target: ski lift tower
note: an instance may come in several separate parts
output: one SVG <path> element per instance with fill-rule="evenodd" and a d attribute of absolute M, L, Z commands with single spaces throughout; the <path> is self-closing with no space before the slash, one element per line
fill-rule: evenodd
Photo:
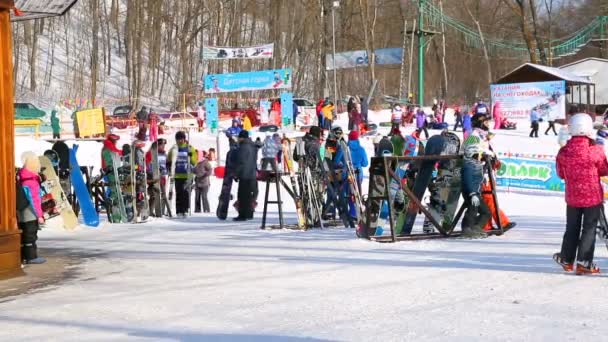
<path fill-rule="evenodd" d="M 430 41 L 430 39 L 427 40 L 426 37 L 432 38 L 437 32 L 425 29 L 424 18 L 425 20 L 425 8 L 427 0 L 418 0 L 418 25 L 417 29 L 415 33 L 418 39 L 418 102 L 421 107 L 424 103 L 424 50 L 427 45 Z"/>
<path fill-rule="evenodd" d="M 78 0 L 33 1 L 29 0 L 0 0 L 0 119 L 2 123 L 0 127 L 0 167 L 3 171 L 0 175 L 0 279 L 23 275 L 21 267 L 20 245 L 21 239 L 16 220 L 16 202 L 14 146 L 14 111 L 13 106 L 14 98 L 11 30 L 11 21 L 18 21 L 36 19 L 64 15 Z"/>

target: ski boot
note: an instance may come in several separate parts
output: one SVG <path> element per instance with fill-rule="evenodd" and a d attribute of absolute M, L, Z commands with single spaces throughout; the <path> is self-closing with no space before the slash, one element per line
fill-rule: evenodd
<path fill-rule="evenodd" d="M 600 270 L 595 263 L 591 262 L 577 262 L 575 275 L 584 275 L 599 274 Z"/>
<path fill-rule="evenodd" d="M 564 260 L 560 253 L 555 253 L 553 256 L 553 260 L 557 263 L 562 267 L 564 271 L 569 272 L 573 271 L 573 263 L 569 263 Z"/>
<path fill-rule="evenodd" d="M 37 257 L 37 258 L 25 261 L 25 264 L 42 264 L 46 262 L 46 259 L 42 257 Z"/>

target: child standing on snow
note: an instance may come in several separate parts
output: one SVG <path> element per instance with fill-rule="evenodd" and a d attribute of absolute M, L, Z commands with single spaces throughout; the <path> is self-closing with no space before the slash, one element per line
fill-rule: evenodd
<path fill-rule="evenodd" d="M 24 166 L 18 171 L 17 194 L 17 215 L 18 227 L 22 231 L 21 238 L 21 256 L 23 264 L 41 264 L 46 262 L 46 258 L 38 257 L 36 241 L 38 240 L 37 233 L 39 229 L 39 225 L 44 223 L 44 218 L 42 209 L 41 186 L 41 179 L 39 175 L 41 169 L 39 160 L 34 152 L 25 152 L 21 157 Z"/>
<path fill-rule="evenodd" d="M 565 180 L 567 209 L 566 214 L 566 231 L 563 237 L 562 245 L 560 253 L 555 253 L 553 259 L 567 271 L 574 271 L 574 260 L 577 255 L 576 275 L 600 273 L 600 269 L 593 262 L 596 233 L 596 229 L 603 204 L 603 192 L 599 177 L 608 176 L 608 163 L 602 146 L 595 143 L 595 134 L 591 117 L 586 114 L 575 114 L 570 118 L 568 127 L 571 138 L 560 150 L 557 156 L 556 165 L 558 176 Z"/>

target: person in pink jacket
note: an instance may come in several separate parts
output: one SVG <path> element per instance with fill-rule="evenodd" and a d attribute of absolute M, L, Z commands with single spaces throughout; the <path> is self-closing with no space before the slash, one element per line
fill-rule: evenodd
<path fill-rule="evenodd" d="M 577 255 L 576 275 L 600 273 L 600 269 L 593 262 L 596 233 L 596 229 L 603 204 L 603 191 L 600 182 L 600 176 L 608 176 L 608 163 L 602 145 L 596 144 L 592 118 L 586 114 L 575 114 L 570 118 L 568 128 L 572 138 L 559 150 L 556 161 L 556 168 L 559 177 L 565 180 L 565 199 L 567 204 L 566 219 L 566 231 L 563 237 L 561 252 L 554 254 L 553 259 L 568 272 L 574 270 L 574 260 Z"/>
<path fill-rule="evenodd" d="M 502 129 L 501 128 L 501 126 L 503 119 L 500 102 L 496 102 L 493 108 L 494 126 L 494 130 Z"/>
<path fill-rule="evenodd" d="M 21 157 L 24 166 L 17 172 L 16 193 L 16 200 L 17 218 L 18 226 L 21 231 L 21 255 L 23 264 L 39 264 L 44 263 L 46 259 L 38 256 L 36 242 L 38 238 L 37 233 L 39 229 L 39 225 L 44 223 L 44 219 L 42 207 L 41 189 L 40 166 L 38 156 L 33 152 L 27 151 Z"/>

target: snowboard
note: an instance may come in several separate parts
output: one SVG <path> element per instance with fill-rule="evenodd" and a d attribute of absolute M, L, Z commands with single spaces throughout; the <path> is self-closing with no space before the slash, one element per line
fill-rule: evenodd
<path fill-rule="evenodd" d="M 150 186 L 151 190 L 150 192 L 151 194 L 150 205 L 152 212 L 155 217 L 162 217 L 162 213 L 163 197 L 161 194 L 161 179 L 158 156 L 158 147 L 156 143 L 151 147 L 151 166 L 150 164 L 151 182 Z"/>
<path fill-rule="evenodd" d="M 301 230 L 306 228 L 306 219 L 303 210 L 303 205 L 301 196 L 299 195 L 296 183 L 296 179 L 291 158 L 291 153 L 290 144 L 288 139 L 284 139 L 282 143 L 282 152 L 285 166 L 289 174 L 293 194 L 293 198 L 295 203 L 298 220 L 298 226 Z"/>
<path fill-rule="evenodd" d="M 350 213 L 356 217 L 357 225 L 363 221 L 363 204 L 362 197 L 359 190 L 357 182 L 357 175 L 355 174 L 355 170 L 352 163 L 352 159 L 349 148 L 347 144 L 344 140 L 340 140 L 339 143 L 341 147 L 344 157 L 347 174 L 347 179 L 349 187 L 351 202 L 352 206 L 355 209 Z"/>
<path fill-rule="evenodd" d="M 41 172 L 45 178 L 41 185 L 51 201 L 53 206 L 52 210 L 60 215 L 63 221 L 63 227 L 68 230 L 74 230 L 78 225 L 78 220 L 61 186 L 59 178 L 55 172 L 52 162 L 46 156 L 40 156 L 39 159 L 41 166 Z M 44 206 L 44 196 L 43 198 L 43 208 Z"/>
<path fill-rule="evenodd" d="M 227 169 L 224 176 L 220 194 L 219 197 L 218 206 L 216 210 L 216 216 L 221 220 L 226 220 L 227 216 L 230 200 L 232 200 L 231 189 L 232 191 L 232 185 L 234 178 L 233 172 L 228 170 Z"/>
<path fill-rule="evenodd" d="M 137 140 L 132 143 L 130 158 L 131 172 L 131 182 L 132 180 L 131 188 L 133 208 L 135 209 L 134 216 L 134 222 L 139 223 L 144 222 L 148 219 L 149 213 L 149 205 L 147 193 L 147 178 L 145 164 L 145 154 L 142 148 L 138 146 L 141 142 Z"/>
<path fill-rule="evenodd" d="M 76 155 L 79 146 L 75 144 L 73 146 L 69 151 L 70 174 L 70 178 L 74 191 L 79 203 L 85 225 L 92 227 L 97 227 L 99 224 L 99 216 L 91 199 L 91 195 L 90 194 L 77 160 Z"/>
<path fill-rule="evenodd" d="M 111 220 L 112 223 L 118 223 L 120 222 L 125 223 L 129 222 L 129 218 L 125 203 L 125 197 L 123 193 L 123 189 L 124 187 L 123 182 L 128 179 L 126 170 L 122 166 L 122 162 L 120 156 L 116 153 L 112 153 L 112 165 L 111 170 L 105 170 L 110 173 L 107 175 L 109 190 L 109 199 L 106 200 L 107 206 L 106 210 L 110 211 L 112 219 Z"/>
<path fill-rule="evenodd" d="M 384 162 L 384 158 L 376 157 L 371 159 L 369 170 L 369 183 L 367 203 L 366 204 L 364 220 L 357 226 L 357 236 L 363 238 L 369 238 L 370 236 L 381 235 L 386 228 L 383 221 L 379 222 L 382 209 L 385 201 L 382 198 L 386 196 L 386 184 Z"/>
<path fill-rule="evenodd" d="M 431 197 L 428 209 L 433 216 L 442 226 L 445 230 L 449 230 L 453 222 L 454 216 L 457 209 L 458 203 L 461 193 L 461 179 L 462 159 L 453 159 L 449 160 L 443 160 L 439 163 L 437 176 L 432 185 Z M 461 141 L 457 135 L 451 132 L 443 134 L 445 141 L 444 147 L 441 153 L 443 155 L 455 155 L 459 154 Z M 429 219 L 425 218 L 423 229 L 425 229 L 425 233 L 433 233 L 433 227 Z"/>
<path fill-rule="evenodd" d="M 76 214 L 75 206 L 74 195 L 72 191 L 72 187 L 70 177 L 69 149 L 69 148 L 65 142 L 61 141 L 57 141 L 52 145 L 52 150 L 56 152 L 58 157 L 57 164 L 58 166 L 56 172 L 58 176 L 63 190 L 69 202 L 72 206 L 73 212 L 74 210 Z"/>

